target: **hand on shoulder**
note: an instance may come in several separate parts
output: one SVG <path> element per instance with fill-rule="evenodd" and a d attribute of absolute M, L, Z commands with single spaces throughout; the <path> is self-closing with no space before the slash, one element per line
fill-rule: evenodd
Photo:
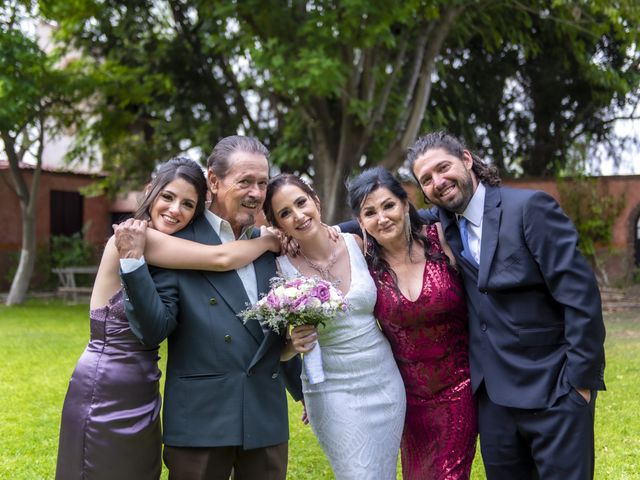
<path fill-rule="evenodd" d="M 260 229 L 260 237 L 266 239 L 269 243 L 268 250 L 274 253 L 278 254 L 283 248 L 283 236 L 279 230 L 273 227 L 261 226 Z"/>
<path fill-rule="evenodd" d="M 126 220 L 118 225 L 113 225 L 115 241 L 115 246 L 120 254 L 120 258 L 133 258 L 137 259 L 143 256 L 146 240 L 146 230 L 148 225 L 147 221 L 132 219 Z"/>

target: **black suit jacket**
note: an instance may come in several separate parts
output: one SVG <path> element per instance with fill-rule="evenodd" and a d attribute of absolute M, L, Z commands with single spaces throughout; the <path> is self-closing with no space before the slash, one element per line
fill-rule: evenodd
<path fill-rule="evenodd" d="M 482 229 L 480 266 L 478 270 L 460 255 L 462 246 L 455 215 L 440 208 L 439 212 L 446 239 L 451 247 L 462 270 L 469 306 L 471 378 L 474 390 L 484 381 L 489 396 L 496 404 L 520 408 L 543 408 L 552 405 L 557 398 L 573 388 L 604 389 L 604 328 L 599 290 L 593 272 L 577 248 L 578 237 L 575 228 L 554 199 L 544 192 L 520 189 L 486 187 L 486 193 Z"/>
<path fill-rule="evenodd" d="M 300 361 L 297 357 L 283 364 L 279 359 L 284 343 L 284 337 L 270 331 L 266 335 L 257 321 L 244 322 L 237 315 L 250 304 L 243 285 L 236 271 L 212 272 L 150 268 L 145 267 L 121 276 L 127 294 L 126 309 L 131 328 L 144 344 L 155 345 L 168 337 L 168 353 L 163 414 L 164 443 L 171 446 L 207 447 L 240 445 L 249 449 L 279 444 L 288 441 L 288 419 L 285 383 L 289 384 L 292 395 L 296 400 L 302 398 L 300 378 Z M 204 216 L 176 235 L 205 244 L 220 244 L 220 240 Z M 266 293 L 269 288 L 269 279 L 276 274 L 274 254 L 266 253 L 254 261 L 259 293 Z"/>

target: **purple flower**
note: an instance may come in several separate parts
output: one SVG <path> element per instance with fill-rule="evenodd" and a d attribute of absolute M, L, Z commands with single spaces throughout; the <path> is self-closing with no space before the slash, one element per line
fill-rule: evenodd
<path fill-rule="evenodd" d="M 311 296 L 318 298 L 322 303 L 329 301 L 330 297 L 330 289 L 328 285 L 324 283 L 320 283 L 314 287 L 310 292 Z"/>
<path fill-rule="evenodd" d="M 304 282 L 304 280 L 303 279 L 298 277 L 299 278 L 295 278 L 286 283 L 285 286 L 288 287 L 299 288 Z"/>
<path fill-rule="evenodd" d="M 280 298 L 275 294 L 273 290 L 272 290 L 267 294 L 266 301 L 267 305 L 271 308 L 275 310 L 279 309 L 280 307 Z"/>
<path fill-rule="evenodd" d="M 303 310 L 306 305 L 308 301 L 309 297 L 305 295 L 302 295 L 293 302 L 291 310 L 294 311 Z"/>

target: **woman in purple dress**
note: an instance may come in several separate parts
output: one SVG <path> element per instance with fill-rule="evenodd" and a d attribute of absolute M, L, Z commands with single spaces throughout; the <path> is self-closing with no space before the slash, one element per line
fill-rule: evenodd
<path fill-rule="evenodd" d="M 404 381 L 407 399 L 407 408 L 401 450 L 403 479 L 428 479 L 449 480 L 468 479 L 475 452 L 477 429 L 477 414 L 470 384 L 466 303 L 463 288 L 458 274 L 452 265 L 453 257 L 445 244 L 438 225 L 424 227 L 401 185 L 386 169 L 378 167 L 363 172 L 349 184 L 349 201 L 363 232 L 366 257 L 378 294 L 374 313 L 391 344 L 394 355 Z"/>
<path fill-rule="evenodd" d="M 160 417 L 161 398 L 159 392 L 158 345 L 142 345 L 131 331 L 124 310 L 124 296 L 119 277 L 119 255 L 113 236 L 105 247 L 90 301 L 90 341 L 77 364 L 70 381 L 62 412 L 56 473 L 57 480 L 85 479 L 154 480 L 160 477 L 162 463 Z M 257 239 L 240 241 L 213 246 L 204 245 L 168 236 L 184 228 L 196 216 L 204 213 L 206 194 L 206 181 L 201 168 L 195 161 L 177 157 L 162 165 L 155 176 L 135 217 L 149 221 L 155 230 L 147 230 L 146 260 L 150 263 L 169 268 L 200 268 L 210 270 L 229 270 L 247 264 L 267 250 L 279 251 L 280 243 L 277 237 L 265 235 Z"/>

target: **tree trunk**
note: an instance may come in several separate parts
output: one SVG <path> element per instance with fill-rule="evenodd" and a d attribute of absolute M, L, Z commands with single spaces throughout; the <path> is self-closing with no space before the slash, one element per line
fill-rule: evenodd
<path fill-rule="evenodd" d="M 36 223 L 35 211 L 29 213 L 22 207 L 22 246 L 18 268 L 12 282 L 9 294 L 6 301 L 6 305 L 14 305 L 23 303 L 25 299 L 34 269 L 36 257 L 36 237 L 35 233 Z"/>
<path fill-rule="evenodd" d="M 20 304 L 24 302 L 33 273 L 36 259 L 36 227 L 38 194 L 42 165 L 42 157 L 44 146 L 44 119 L 39 117 L 39 124 L 38 147 L 36 155 L 36 165 L 34 169 L 30 189 L 25 182 L 19 163 L 24 154 L 16 150 L 16 137 L 11 136 L 7 131 L 0 132 L 4 142 L 5 150 L 9 161 L 12 178 L 14 182 L 15 190 L 20 202 L 22 218 L 22 246 L 18 268 L 12 282 L 6 304 L 11 305 Z"/>
<path fill-rule="evenodd" d="M 346 202 L 345 171 L 350 171 L 350 166 L 340 166 L 338 150 L 339 146 L 335 144 L 336 138 L 319 125 L 311 128 L 313 157 L 314 179 L 314 188 L 321 200 L 322 212 L 322 219 L 325 223 L 333 225 L 351 217 L 350 210 Z M 341 158 L 346 159 L 344 153 Z"/>
<path fill-rule="evenodd" d="M 328 158 L 318 158 L 316 174 L 315 179 L 322 179 L 321 184 L 316 186 L 317 193 L 320 196 L 322 208 L 322 220 L 331 226 L 351 218 L 351 210 L 347 203 L 347 190 L 345 184 L 346 179 L 344 170 L 336 168 L 335 162 Z"/>

